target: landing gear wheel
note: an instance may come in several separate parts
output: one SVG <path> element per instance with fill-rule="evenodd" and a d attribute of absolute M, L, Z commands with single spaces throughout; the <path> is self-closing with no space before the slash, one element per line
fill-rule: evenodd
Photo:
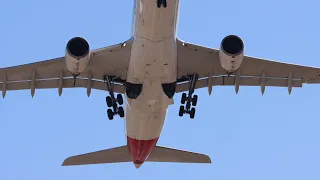
<path fill-rule="evenodd" d="M 194 119 L 195 115 L 195 110 L 196 112 L 195 108 L 192 108 L 190 112 L 190 118 L 193 119 Z"/>
<path fill-rule="evenodd" d="M 179 116 L 183 116 L 184 112 L 185 114 L 189 114 L 191 119 L 192 119 L 195 117 L 195 113 L 196 109 L 193 107 L 191 106 L 196 106 L 197 104 L 198 96 L 196 95 L 193 96 L 194 91 L 196 86 L 196 84 L 198 80 L 198 76 L 199 75 L 196 74 L 188 76 L 189 82 L 189 90 L 188 94 L 184 93 L 182 95 L 181 100 L 181 104 L 185 104 L 185 106 L 180 106 L 179 112 Z"/>
<path fill-rule="evenodd" d="M 113 103 L 112 98 L 109 96 L 106 97 L 106 102 L 108 107 L 112 107 Z"/>
<path fill-rule="evenodd" d="M 110 109 L 108 109 L 107 112 L 109 120 L 113 120 L 114 114 L 112 110 Z"/>
<path fill-rule="evenodd" d="M 124 110 L 121 106 L 123 103 L 123 99 L 121 94 L 117 94 L 117 95 L 115 98 L 113 89 L 114 81 L 115 77 L 111 76 L 104 76 L 104 83 L 105 83 L 107 87 L 107 90 L 109 93 L 111 95 L 106 97 L 106 102 L 108 107 L 110 108 L 112 108 L 107 110 L 108 118 L 111 120 L 115 117 L 113 116 L 118 114 L 121 118 L 124 117 Z"/>
<path fill-rule="evenodd" d="M 185 104 L 186 100 L 187 100 L 187 96 L 186 93 L 183 93 L 181 99 L 181 104 Z"/>
<path fill-rule="evenodd" d="M 119 107 L 118 109 L 118 113 L 121 118 L 125 117 L 124 116 L 124 111 L 123 107 Z"/>
<path fill-rule="evenodd" d="M 198 97 L 199 96 L 195 95 L 194 96 L 192 99 L 192 106 L 196 106 L 197 104 Z"/>
<path fill-rule="evenodd" d="M 162 4 L 162 0 L 157 0 L 157 7 L 160 8 Z"/>
<path fill-rule="evenodd" d="M 163 5 L 165 9 L 167 6 L 167 0 L 163 0 Z"/>
<path fill-rule="evenodd" d="M 180 106 L 179 112 L 179 116 L 182 117 L 184 113 L 184 106 Z"/>
<path fill-rule="evenodd" d="M 118 105 L 123 105 L 123 98 L 121 94 L 117 94 L 117 102 L 120 104 Z"/>

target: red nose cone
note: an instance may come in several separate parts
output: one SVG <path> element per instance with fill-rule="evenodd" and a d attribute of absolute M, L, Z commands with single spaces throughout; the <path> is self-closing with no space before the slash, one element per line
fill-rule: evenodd
<path fill-rule="evenodd" d="M 144 162 L 149 155 L 150 155 L 158 140 L 158 138 L 153 139 L 149 140 L 139 140 L 131 138 L 127 136 L 127 142 L 128 146 L 131 156 L 132 160 L 135 165 L 135 167 L 139 168 Z"/>

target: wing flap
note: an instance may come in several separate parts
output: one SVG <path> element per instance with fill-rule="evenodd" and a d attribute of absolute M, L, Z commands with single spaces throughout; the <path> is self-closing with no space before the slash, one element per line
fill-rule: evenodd
<path fill-rule="evenodd" d="M 211 85 L 214 86 L 230 86 L 235 85 L 235 76 L 223 76 L 219 77 L 213 77 L 212 80 Z M 239 85 L 242 86 L 261 86 L 261 78 L 257 77 L 240 77 L 240 80 Z M 265 86 L 282 87 L 287 87 L 288 85 L 288 79 L 287 79 L 266 78 L 265 81 Z M 208 77 L 204 79 L 198 80 L 196 85 L 196 89 L 207 87 L 208 87 Z M 188 83 L 182 83 L 177 85 L 176 92 L 181 92 L 188 91 L 189 87 Z M 292 87 L 302 87 L 302 80 L 296 79 L 295 78 L 292 82 Z"/>
<path fill-rule="evenodd" d="M 3 89 L 3 83 L 0 83 L 0 91 L 3 90 L 9 91 L 12 90 L 22 90 L 31 89 L 31 81 L 20 81 L 16 82 L 8 82 L 5 89 Z M 35 84 L 35 88 L 38 89 L 46 89 L 59 88 L 59 80 L 57 79 L 49 79 L 47 80 L 37 80 Z M 71 88 L 78 87 L 87 88 L 88 86 L 88 80 L 86 79 L 76 79 L 76 82 L 74 86 L 74 79 L 70 78 L 68 79 L 64 79 L 62 88 Z M 107 89 L 105 83 L 101 81 L 93 80 L 91 82 L 91 88 L 93 89 L 102 90 L 106 91 Z M 122 85 L 118 84 L 114 84 L 113 89 L 114 87 L 114 92 L 119 93 L 124 93 L 126 88 Z"/>

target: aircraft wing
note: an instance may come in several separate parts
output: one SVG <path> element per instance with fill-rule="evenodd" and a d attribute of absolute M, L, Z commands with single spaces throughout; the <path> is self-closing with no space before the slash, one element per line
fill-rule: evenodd
<path fill-rule="evenodd" d="M 90 96 L 91 88 L 101 90 L 107 90 L 103 80 L 104 75 L 120 77 L 115 81 L 114 88 L 114 92 L 119 93 L 124 93 L 124 85 L 121 81 L 126 79 L 126 74 L 128 67 L 132 43 L 132 39 L 126 41 L 123 47 L 123 43 L 91 51 L 90 60 L 84 72 L 80 73 L 76 80 L 74 85 L 74 76 L 69 72 L 66 66 L 65 58 L 61 57 L 44 61 L 0 69 L 0 87 L 3 97 L 6 95 L 6 91 L 11 90 L 21 90 L 30 89 L 33 97 L 35 89 L 42 89 L 57 88 L 60 96 L 63 88 L 67 88 L 80 87 L 87 88 L 87 94 Z"/>
<path fill-rule="evenodd" d="M 235 86 L 237 92 L 239 90 L 239 86 L 260 86 L 263 93 L 266 86 L 283 87 L 287 87 L 290 94 L 292 87 L 302 87 L 302 84 L 307 83 L 311 84 L 314 83 L 320 83 L 320 68 L 309 67 L 267 60 L 253 57 L 245 56 L 239 69 L 231 74 L 227 75 L 227 74 L 220 64 L 219 55 L 219 49 L 213 49 L 193 44 L 185 43 L 177 39 L 178 47 L 177 51 L 178 55 L 178 83 L 176 92 L 180 92 L 187 91 L 189 87 L 187 79 L 185 76 L 197 74 L 199 78 L 195 88 L 202 88 L 207 87 L 211 95 L 212 86 Z"/>

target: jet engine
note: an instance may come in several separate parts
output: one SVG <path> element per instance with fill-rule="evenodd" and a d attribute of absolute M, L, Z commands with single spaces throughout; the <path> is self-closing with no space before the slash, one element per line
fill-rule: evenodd
<path fill-rule="evenodd" d="M 220 46 L 219 55 L 220 63 L 223 69 L 224 69 L 229 73 L 231 73 L 237 70 L 240 66 L 243 60 L 244 56 L 244 44 L 241 38 L 235 35 L 228 35 L 230 36 L 226 36 L 222 41 Z"/>
<path fill-rule="evenodd" d="M 79 75 L 80 73 L 84 71 L 90 59 L 90 50 L 89 43 L 83 38 L 79 37 L 75 37 L 68 41 L 68 42 L 66 46 L 66 52 L 65 56 L 66 66 L 67 68 L 70 72 L 72 74 L 75 76 Z"/>

